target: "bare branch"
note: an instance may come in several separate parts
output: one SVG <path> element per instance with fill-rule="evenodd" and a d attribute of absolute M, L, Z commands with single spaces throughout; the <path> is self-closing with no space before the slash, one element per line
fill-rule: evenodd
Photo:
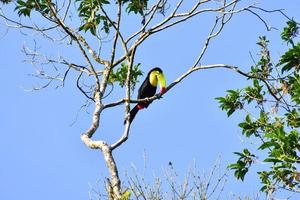
<path fill-rule="evenodd" d="M 238 13 L 244 11 L 248 8 L 251 6 L 249 6 L 245 7 L 238 10 L 231 10 L 227 12 L 222 11 L 229 7 L 237 4 L 240 0 L 234 0 L 231 2 L 219 7 L 215 8 L 210 8 L 197 10 L 201 4 L 211 1 L 209 0 L 203 0 L 205 1 L 200 1 L 192 7 L 190 11 L 186 13 L 176 14 L 176 13 L 182 2 L 183 1 L 179 1 L 179 2 L 172 13 L 165 19 L 159 23 L 150 28 L 146 31 L 141 34 L 140 36 L 129 49 L 128 52 L 111 65 L 115 66 L 119 64 L 125 60 L 127 56 L 131 54 L 134 48 L 136 48 L 146 39 L 151 35 L 153 35 L 153 34 L 167 29 L 185 21 L 193 17 L 202 13 L 209 12 L 221 12 L 224 14 L 231 14 Z M 176 18 L 181 18 L 168 24 L 167 22 L 168 22 Z M 128 38 L 130 39 L 134 38 L 132 36 Z M 126 43 L 128 43 L 128 39 L 127 38 Z"/>
<path fill-rule="evenodd" d="M 265 20 L 258 14 L 250 9 L 245 9 L 260 19 L 263 23 L 268 31 L 272 31 L 271 30 L 276 28 L 269 26 Z"/>
<path fill-rule="evenodd" d="M 79 81 L 81 77 L 83 72 L 81 72 L 77 79 L 76 83 L 77 87 L 81 92 L 83 95 L 84 93 L 84 96 L 91 100 L 95 102 L 95 100 L 91 97 L 87 95 L 87 94 L 82 88 L 79 84 Z"/>
<path fill-rule="evenodd" d="M 100 98 L 104 94 L 108 81 L 110 73 L 114 66 L 112 64 L 114 61 L 115 58 L 116 48 L 119 35 L 121 39 L 122 37 L 119 32 L 121 17 L 121 10 L 122 12 L 121 5 L 121 1 L 118 1 L 118 6 L 117 21 L 117 25 L 115 26 L 113 21 L 110 19 L 105 11 L 101 5 L 100 8 L 102 11 L 106 16 L 115 29 L 116 31 L 113 42 L 112 46 L 112 50 L 110 62 L 111 64 L 109 65 L 107 65 L 103 72 L 102 83 L 101 81 L 100 90 Z"/>
<path fill-rule="evenodd" d="M 124 132 L 122 136 L 118 141 L 111 145 L 111 150 L 113 150 L 120 146 L 122 144 L 128 139 L 130 127 L 130 123 L 128 122 L 126 122 L 125 127 L 125 128 Z"/>
<path fill-rule="evenodd" d="M 108 20 L 112 26 L 115 30 L 116 32 L 114 37 L 115 39 L 114 43 L 116 43 L 118 39 L 119 36 L 121 40 L 121 42 L 124 50 L 128 55 L 128 49 L 125 41 L 123 36 L 122 35 L 120 31 L 121 11 L 122 13 L 121 2 L 118 2 L 118 6 L 117 21 L 116 26 L 113 20 L 109 17 L 107 13 L 101 5 L 100 8 L 102 12 L 103 12 L 105 16 Z M 112 64 L 114 60 L 114 56 L 112 60 L 111 58 L 111 62 Z M 115 48 L 112 50 L 115 51 Z M 114 53 L 111 54 L 114 55 Z M 115 46 L 114 44 L 113 46 Z"/>
<path fill-rule="evenodd" d="M 283 9 L 268 10 L 264 9 L 260 7 L 254 6 L 250 6 L 249 10 L 250 9 L 252 8 L 263 11 L 264 12 L 269 13 L 278 12 L 286 18 L 286 19 L 291 20 L 293 19 L 291 18 L 286 14 L 285 14 Z M 296 23 L 299 25 L 300 23 Z"/>
<path fill-rule="evenodd" d="M 22 23 L 9 18 L 5 15 L 2 9 L 0 7 L 0 17 L 4 19 L 6 23 L 7 27 L 14 28 L 19 28 L 17 29 L 23 28 L 28 29 L 39 32 L 43 32 L 47 31 L 52 30 L 58 27 L 58 25 L 51 26 L 46 28 L 39 28 L 36 26 L 34 26 L 26 25 Z M 11 23 L 13 24 L 8 24 Z"/>
<path fill-rule="evenodd" d="M 150 13 L 150 16 L 146 21 L 142 28 L 131 36 L 125 41 L 125 45 L 126 44 L 139 34 L 142 33 L 151 21 L 153 18 L 159 6 L 159 4 L 164 0 L 159 0 L 151 9 L 149 15 Z M 180 5 L 182 2 L 183 0 L 179 1 L 181 2 Z"/>
<path fill-rule="evenodd" d="M 169 20 L 164 21 L 151 28 L 150 29 L 151 33 L 155 33 L 166 29 L 183 22 L 189 19 L 202 13 L 209 12 L 219 12 L 240 1 L 238 0 L 234 0 L 231 2 L 223 6 L 221 6 L 217 8 L 212 8 L 202 9 L 197 11 L 197 8 L 203 3 L 210 1 L 211 0 L 205 0 L 207 1 L 202 1 L 197 3 L 188 13 L 175 14 L 171 16 Z M 169 24 L 166 24 L 166 22 L 170 21 L 170 19 L 177 18 L 182 18 Z M 235 11 L 230 12 L 233 13 L 235 13 L 240 12 L 246 9 L 246 8 Z"/>
<path fill-rule="evenodd" d="M 95 52 L 81 35 L 73 30 L 65 24 L 63 20 L 59 18 L 55 9 L 52 5 L 49 0 L 47 0 L 47 4 L 52 14 L 56 20 L 55 22 L 61 27 L 62 27 L 65 32 L 74 40 L 75 40 L 84 56 L 89 64 L 93 73 L 96 74 L 92 64 L 91 63 L 91 62 L 83 48 L 80 42 L 87 48 L 90 54 L 91 54 L 95 61 L 106 66 L 109 65 L 108 61 L 101 59 Z M 97 82 L 99 82 L 98 80 Z"/>
<path fill-rule="evenodd" d="M 193 66 L 187 71 L 170 84 L 166 89 L 166 92 L 163 94 L 165 94 L 189 75 L 194 72 L 200 70 L 214 69 L 219 68 L 228 69 L 238 73 L 243 76 L 247 78 L 253 78 L 262 80 L 264 82 L 265 80 L 260 77 L 252 76 L 241 70 L 238 67 L 230 65 L 222 64 L 210 64 L 212 65 L 207 65 Z M 158 93 L 158 94 L 155 95 L 149 98 L 141 99 L 130 99 L 130 101 L 127 99 L 122 99 L 115 102 L 110 103 L 103 106 L 103 110 L 104 109 L 120 105 L 126 102 L 135 103 L 153 101 L 159 99 L 162 95 Z M 271 88 L 269 89 L 272 91 L 273 95 L 275 95 Z M 281 100 L 277 97 L 276 96 L 277 100 Z"/>

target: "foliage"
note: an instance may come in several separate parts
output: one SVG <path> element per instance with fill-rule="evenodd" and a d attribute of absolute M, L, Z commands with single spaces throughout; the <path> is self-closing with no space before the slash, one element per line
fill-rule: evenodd
<path fill-rule="evenodd" d="M 298 128 L 300 127 L 300 78 L 299 74 L 300 58 L 300 42 L 294 46 L 295 39 L 298 35 L 298 27 L 296 22 L 292 20 L 287 22 L 287 27 L 285 27 L 281 35 L 282 40 L 286 42 L 291 47 L 281 57 L 275 66 L 273 63 L 268 48 L 269 42 L 265 36 L 259 38 L 258 44 L 261 49 L 260 54 L 261 58 L 256 65 L 251 67 L 251 71 L 246 74 L 247 78 L 253 81 L 252 85 L 242 89 L 232 90 L 228 90 L 226 96 L 216 98 L 220 104 L 221 109 L 227 111 L 228 117 L 241 107 L 247 114 L 245 120 L 240 123 L 239 126 L 246 137 L 258 140 L 260 144 L 257 148 L 256 152 L 267 156 L 261 161 L 268 164 L 269 168 L 258 172 L 262 185 L 261 190 L 269 194 L 274 192 L 278 187 L 300 192 L 300 174 L 298 171 L 298 165 L 300 161 L 300 137 Z M 242 153 L 234 152 L 239 157 L 236 163 L 229 165 L 229 168 L 234 170 L 236 178 L 243 181 L 256 156 L 245 148 Z M 251 108 L 252 104 L 257 112 L 251 113 L 246 108 Z M 255 113 L 259 113 L 259 117 L 255 117 Z"/>
<path fill-rule="evenodd" d="M 292 44 L 293 46 L 294 42 L 293 44 L 293 39 L 297 36 L 299 27 L 297 25 L 296 21 L 292 20 L 291 20 L 287 22 L 287 28 L 286 26 L 281 34 L 281 36 L 282 40 L 287 41 L 285 42 Z"/>
<path fill-rule="evenodd" d="M 126 9 L 126 10 L 128 13 L 133 12 L 136 14 L 138 13 L 142 15 L 143 15 L 144 12 L 142 11 L 146 10 L 148 2 L 148 0 L 122 0 L 123 4 L 128 3 L 128 5 Z"/>
<path fill-rule="evenodd" d="M 103 0 L 75 0 L 79 5 L 77 9 L 79 17 L 81 18 L 82 22 L 81 26 L 79 27 L 79 31 L 85 31 L 85 32 L 89 31 L 93 35 L 97 35 L 97 29 L 102 30 L 106 33 L 109 33 L 111 27 L 113 26 L 112 23 L 107 17 L 101 10 L 100 8 L 108 4 L 115 3 L 115 1 Z M 52 3 L 51 0 L 28 0 L 24 1 L 22 0 L 17 0 L 15 10 L 17 11 L 20 17 L 25 16 L 30 17 L 32 10 L 36 10 L 45 16 L 50 14 L 50 10 L 47 4 L 51 4 L 54 8 L 56 4 Z M 147 8 L 148 0 L 118 0 L 124 6 L 127 13 L 133 13 L 142 15 Z M 8 3 L 11 1 L 1 1 L 4 3 Z"/>
<path fill-rule="evenodd" d="M 126 82 L 127 73 L 128 69 L 128 65 L 126 63 L 122 63 L 120 68 L 117 69 L 115 73 L 113 70 L 110 74 L 109 81 L 111 83 L 117 82 L 121 87 L 124 87 Z M 138 82 L 138 77 L 142 75 L 143 75 L 143 73 L 140 69 L 140 63 L 137 63 L 139 64 L 133 66 L 130 76 L 130 85 L 132 90 L 134 90 L 135 86 Z"/>
<path fill-rule="evenodd" d="M 293 68 L 295 68 L 296 71 L 299 71 L 300 67 L 299 62 L 300 64 L 300 43 L 297 44 L 297 45 L 287 51 L 281 58 L 278 64 L 279 65 L 283 65 L 282 69 L 282 73 L 289 71 Z"/>
<path fill-rule="evenodd" d="M 251 152 L 247 149 L 244 149 L 242 153 L 238 152 L 233 152 L 240 157 L 236 163 L 229 165 L 229 169 L 230 168 L 235 170 L 235 176 L 239 179 L 244 180 L 245 175 L 248 171 L 249 167 L 250 167 L 254 160 L 254 155 L 250 153 Z"/>
<path fill-rule="evenodd" d="M 228 94 L 224 97 L 217 97 L 216 99 L 221 103 L 220 107 L 222 110 L 226 110 L 227 112 L 228 117 L 232 114 L 238 109 L 242 108 L 242 104 L 240 100 L 241 95 L 241 91 L 239 90 L 228 90 L 227 93 Z"/>
<path fill-rule="evenodd" d="M 20 17 L 23 15 L 24 16 L 30 16 L 32 10 L 35 10 L 43 14 L 44 15 L 48 15 L 50 12 L 50 10 L 48 6 L 47 5 L 48 0 L 28 0 L 26 1 L 18 0 L 16 5 L 15 10 L 17 10 Z M 54 8 L 55 4 L 53 3 L 48 3 L 51 4 Z"/>
<path fill-rule="evenodd" d="M 107 33 L 109 33 L 109 28 L 113 25 L 111 24 L 110 24 L 107 18 L 99 13 L 100 7 L 104 4 L 109 4 L 109 1 L 105 0 L 76 0 L 76 2 L 80 2 L 78 9 L 78 12 L 79 16 L 82 20 L 83 24 L 79 27 L 79 31 L 84 30 L 84 31 L 88 31 L 88 30 L 94 35 L 96 35 L 97 28 L 101 21 L 103 24 L 101 30 L 103 30 Z"/>

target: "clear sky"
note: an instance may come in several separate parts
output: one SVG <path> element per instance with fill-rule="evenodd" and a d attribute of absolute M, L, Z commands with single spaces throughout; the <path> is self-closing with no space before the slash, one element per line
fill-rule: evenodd
<path fill-rule="evenodd" d="M 71 59 L 78 59 L 73 51 L 61 46 L 55 46 L 49 41 L 40 41 L 38 36 L 30 34 L 26 35 L 17 30 L 10 29 L 7 33 L 1 18 L 0 31 L 0 48 L 1 68 L 0 89 L 1 93 L 0 142 L 0 200 L 35 199 L 51 200 L 56 199 L 87 199 L 91 187 L 98 188 L 102 185 L 103 177 L 107 176 L 107 170 L 101 154 L 97 151 L 88 149 L 80 140 L 80 134 L 87 129 L 91 121 L 91 115 L 80 108 L 86 100 L 76 87 L 76 80 L 69 78 L 64 88 L 56 88 L 56 83 L 46 89 L 36 92 L 23 91 L 42 82 L 27 74 L 34 73 L 34 67 L 23 61 L 26 57 L 21 51 L 22 45 L 32 46 L 35 38 L 41 51 L 48 55 L 56 56 L 62 54 Z M 221 168 L 225 169 L 227 165 L 235 161 L 234 152 L 246 147 L 254 150 L 255 146 L 241 136 L 241 131 L 236 125 L 245 117 L 242 112 L 233 114 L 228 120 L 225 112 L 220 110 L 214 98 L 225 94 L 225 90 L 243 87 L 248 82 L 233 72 L 219 69 L 196 72 L 170 91 L 160 100 L 156 101 L 146 110 L 139 112 L 132 125 L 129 140 L 115 151 L 114 155 L 119 168 L 120 177 L 124 177 L 125 171 L 130 169 L 133 163 L 139 171 L 143 170 L 145 151 L 147 156 L 148 178 L 152 177 L 153 173 L 162 176 L 170 161 L 182 178 L 192 164 L 196 161 L 199 171 L 209 171 L 217 158 L 221 156 Z M 193 63 L 202 48 L 203 41 L 212 23 L 208 14 L 195 18 L 184 24 L 153 37 L 143 44 L 138 50 L 136 61 L 142 63 L 142 69 L 145 73 L 154 66 L 161 66 L 169 83 L 173 81 Z M 247 12 L 235 16 L 219 37 L 212 42 L 203 60 L 203 64 L 225 63 L 238 66 L 246 71 L 253 64 L 249 52 L 256 57 L 258 36 L 265 35 L 269 38 L 272 54 L 276 59 L 287 47 L 280 40 L 280 30 L 285 24 L 286 19 L 278 14 L 262 14 L 269 24 L 279 29 L 267 32 L 263 24 L 254 16 Z M 95 133 L 95 138 L 114 141 L 123 133 L 123 106 L 104 111 L 100 129 Z M 256 194 L 259 189 L 259 180 L 254 167 L 246 177 L 244 182 L 236 181 L 231 171 L 228 175 L 228 179 L 222 199 L 226 199 L 232 194 L 243 196 Z M 267 9 L 283 8 L 288 15 L 300 21 L 300 4 L 298 0 L 265 0 L 259 5 Z M 107 101 L 119 99 L 124 92 L 117 87 Z M 134 28 L 128 20 L 123 26 L 134 33 Z M 300 199 L 300 195 L 294 195 L 291 199 Z M 90 113 L 93 107 L 87 109 Z M 4 7 L 4 11 L 11 11 Z M 285 196 L 278 193 L 279 197 Z"/>

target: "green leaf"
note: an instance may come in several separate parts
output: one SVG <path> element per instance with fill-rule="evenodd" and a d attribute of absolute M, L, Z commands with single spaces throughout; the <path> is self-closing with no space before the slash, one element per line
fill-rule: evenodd
<path fill-rule="evenodd" d="M 144 15 L 144 11 L 147 9 L 148 1 L 150 0 L 122 0 L 123 4 L 129 3 L 127 5 L 126 12 L 131 13 L 129 12 L 134 12 L 135 14 L 139 13 L 140 15 Z"/>
<path fill-rule="evenodd" d="M 266 162 L 274 162 L 272 163 L 283 162 L 279 159 L 275 158 L 267 158 L 263 161 Z"/>
<path fill-rule="evenodd" d="M 117 69 L 115 73 L 113 70 L 110 74 L 109 78 L 109 82 L 113 83 L 116 82 L 121 86 L 119 87 L 124 87 L 126 82 L 127 74 L 128 70 L 128 66 L 126 63 L 122 63 L 120 68 Z M 140 69 L 140 67 L 141 63 L 137 63 L 139 64 L 134 65 L 132 69 L 131 74 L 130 81 L 131 89 L 134 90 L 135 86 L 138 82 L 138 77 L 142 75 L 143 75 L 143 73 Z"/>
<path fill-rule="evenodd" d="M 266 37 L 267 36 L 260 36 L 259 38 L 259 42 L 256 43 L 261 47 L 260 54 L 261 57 L 256 66 L 256 71 L 257 75 L 263 78 L 267 78 L 270 74 L 272 71 L 272 67 L 273 65 L 271 61 L 270 52 L 268 48 L 268 44 L 269 42 Z"/>
<path fill-rule="evenodd" d="M 282 73 L 286 72 L 284 71 L 289 71 L 294 68 L 295 69 L 299 69 L 300 67 L 300 41 L 299 43 L 291 48 L 283 55 L 282 55 L 280 60 L 278 64 L 276 65 L 278 66 L 282 65 Z"/>
<path fill-rule="evenodd" d="M 299 128 L 300 126 L 300 116 L 299 112 L 295 109 L 294 109 L 291 111 L 286 113 L 285 115 L 287 119 L 287 122 L 289 126 L 295 128 Z"/>
<path fill-rule="evenodd" d="M 263 150 L 267 148 L 269 148 L 275 146 L 275 143 L 270 141 L 266 142 L 265 142 L 257 149 Z"/>
<path fill-rule="evenodd" d="M 237 109 L 241 109 L 243 106 L 240 100 L 241 95 L 241 91 L 239 90 L 228 90 L 227 93 L 228 94 L 224 97 L 218 97 L 214 98 L 220 103 L 220 106 L 219 107 L 223 110 L 227 111 L 227 115 L 228 117 L 232 115 Z"/>
<path fill-rule="evenodd" d="M 253 162 L 255 155 L 251 154 L 249 150 L 247 149 L 245 149 L 241 152 L 243 153 L 237 152 L 235 152 L 233 153 L 239 156 L 239 158 L 236 163 L 235 163 L 228 165 L 228 168 L 234 170 L 234 174 L 236 178 L 241 180 L 243 181 L 245 176 L 247 173 L 249 169 L 249 168 Z"/>
<path fill-rule="evenodd" d="M 242 133 L 248 137 L 252 136 L 253 134 L 256 135 L 258 131 L 259 125 L 258 127 L 256 122 L 252 122 L 249 114 L 245 116 L 247 117 L 246 118 L 244 122 L 239 123 L 239 125 L 238 126 L 243 129 L 242 132 Z"/>
<path fill-rule="evenodd" d="M 299 135 L 300 121 L 300 41 L 295 46 L 293 42 L 298 34 L 298 24 L 294 21 L 289 21 L 281 36 L 284 41 L 293 45 L 282 56 L 277 64 L 274 66 L 268 46 L 269 42 L 265 36 L 260 37 L 257 44 L 261 47 L 260 54 L 260 59 L 256 65 L 251 67 L 251 71 L 247 74 L 251 76 L 247 79 L 252 81 L 252 85 L 236 90 L 228 90 L 226 96 L 216 98 L 221 109 L 226 111 L 230 115 L 239 108 L 237 105 L 245 106 L 246 113 L 245 119 L 241 121 L 238 126 L 242 129 L 242 133 L 248 137 L 252 136 L 256 137 L 254 144 L 258 143 L 257 150 L 261 156 L 266 156 L 261 159 L 268 164 L 261 167 L 269 169 L 258 172 L 261 180 L 261 190 L 271 195 L 279 187 L 288 188 L 292 190 L 300 188 L 300 176 L 299 172 L 300 154 L 300 135 Z M 234 174 L 237 179 L 243 180 L 255 160 L 255 155 L 251 154 L 247 148 L 242 151 L 233 153 L 238 157 L 237 162 L 228 165 L 228 168 L 234 171 Z M 259 112 L 259 118 L 256 117 Z M 273 113 L 273 108 L 276 108 Z"/>
<path fill-rule="evenodd" d="M 50 14 L 50 10 L 47 4 L 46 0 L 28 0 L 26 1 L 18 0 L 16 3 L 15 11 L 18 11 L 18 15 L 21 17 L 22 16 L 27 16 L 29 17 L 32 11 L 35 10 L 41 13 L 46 16 Z M 55 7 L 55 4 L 53 3 L 50 4 L 54 7 Z"/>
<path fill-rule="evenodd" d="M 291 20 L 287 22 L 287 26 L 286 26 L 281 34 L 281 36 L 282 40 L 287 41 L 285 42 L 292 44 L 293 46 L 293 40 L 298 34 L 299 27 L 298 26 L 296 21 L 292 20 Z"/>
<path fill-rule="evenodd" d="M 107 4 L 111 3 L 107 0 L 76 0 L 76 2 L 80 2 L 78 9 L 77 9 L 79 17 L 81 17 L 83 24 L 79 27 L 79 31 L 90 31 L 91 34 L 96 36 L 98 28 L 100 29 L 98 30 L 104 30 L 105 33 L 108 34 L 112 25 L 109 21 L 105 15 L 100 12 L 100 8 L 103 4 Z"/>
<path fill-rule="evenodd" d="M 293 74 L 289 76 L 288 84 L 289 86 L 289 93 L 293 102 L 297 103 L 295 104 L 300 104 L 300 76 L 298 72 L 294 72 Z"/>
<path fill-rule="evenodd" d="M 239 152 L 235 152 L 233 153 L 241 157 L 245 155 L 244 154 Z"/>
<path fill-rule="evenodd" d="M 264 94 L 262 91 L 263 86 L 260 85 L 258 80 L 257 79 L 253 79 L 253 86 L 249 86 L 245 88 L 245 95 L 244 100 L 247 100 L 248 104 L 252 102 L 254 100 L 259 104 L 261 104 L 263 102 L 264 98 L 263 96 Z"/>

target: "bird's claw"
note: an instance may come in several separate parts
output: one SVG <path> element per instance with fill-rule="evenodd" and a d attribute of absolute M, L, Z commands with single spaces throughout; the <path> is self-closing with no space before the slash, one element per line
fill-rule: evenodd
<path fill-rule="evenodd" d="M 162 99 L 163 98 L 163 94 L 159 93 L 161 94 L 158 94 L 158 99 Z"/>

